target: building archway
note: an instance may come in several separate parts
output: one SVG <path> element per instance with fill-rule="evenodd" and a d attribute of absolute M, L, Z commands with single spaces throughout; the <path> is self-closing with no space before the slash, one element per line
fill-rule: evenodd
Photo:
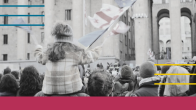
<path fill-rule="evenodd" d="M 153 40 L 152 38 L 153 45 L 152 43 L 153 50 L 155 53 L 156 54 L 161 53 L 162 50 L 159 49 L 161 49 L 159 43 L 160 40 L 163 40 L 161 39 L 160 38 L 160 26 L 159 22 L 163 19 L 168 18 L 170 18 L 169 12 L 170 14 L 169 8 L 169 4 L 167 3 L 163 4 L 164 3 L 157 3 L 159 4 L 155 7 L 154 5 L 153 10 L 156 10 L 153 13 Z M 183 51 L 185 49 L 189 50 L 188 52 L 192 54 L 188 54 L 187 51 L 183 52 L 187 54 L 185 55 L 191 57 L 196 55 L 196 38 L 195 34 L 193 30 L 195 30 L 195 25 L 192 14 L 193 9 L 186 3 L 181 3 L 181 20 L 183 16 L 185 18 L 190 20 L 190 25 L 189 23 L 190 28 L 190 32 L 185 33 L 185 34 L 190 33 L 190 37 L 189 35 L 188 40 L 192 43 L 188 43 L 192 45 L 190 46 L 186 46 L 187 44 L 187 39 L 181 39 L 185 42 L 182 44 L 186 45 L 183 47 Z M 156 59 L 160 59 L 157 55 L 156 58 Z M 163 42 L 166 44 L 166 41 Z M 161 4 L 163 5 L 158 5 L 160 4 Z"/>
<path fill-rule="evenodd" d="M 196 47 L 196 42 L 194 41 L 195 39 L 195 35 L 193 29 L 194 31 L 194 21 L 192 17 L 192 13 L 190 9 L 186 7 L 182 7 L 181 10 L 181 16 L 184 17 L 185 17 L 189 19 L 189 24 L 186 25 L 189 25 L 190 29 L 190 37 L 192 38 L 188 39 L 188 38 L 186 39 L 191 40 L 191 47 L 187 47 L 189 51 L 189 48 L 191 50 L 191 54 L 185 53 L 188 55 L 185 55 L 191 57 L 196 55 L 196 49 L 195 45 Z"/>
<path fill-rule="evenodd" d="M 153 22 L 153 47 L 152 45 L 153 49 L 153 50 L 156 56 L 155 55 L 156 59 L 160 59 L 160 56 L 161 52 L 159 43 L 160 39 L 160 31 L 161 33 L 160 26 L 161 26 L 160 21 L 165 18 L 169 18 L 169 10 L 167 9 L 161 9 L 161 10 L 157 12 L 156 18 L 156 22 L 154 19 Z"/>

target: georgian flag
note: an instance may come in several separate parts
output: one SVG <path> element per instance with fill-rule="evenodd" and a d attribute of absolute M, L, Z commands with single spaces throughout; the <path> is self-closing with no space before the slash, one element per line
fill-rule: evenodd
<path fill-rule="evenodd" d="M 123 7 L 129 6 L 129 7 L 133 5 L 137 0 L 115 0 L 115 1 L 121 9 Z"/>
<path fill-rule="evenodd" d="M 115 20 L 116 20 L 128 9 L 130 8 L 128 7 L 126 7 L 121 9 L 115 6 L 107 4 L 103 4 L 103 5 L 100 11 L 93 15 L 95 16 L 92 17 L 88 16 L 88 18 L 91 23 L 95 28 L 102 29 L 106 29 L 113 24 Z"/>
<path fill-rule="evenodd" d="M 110 34 L 111 35 L 124 34 L 130 29 L 130 26 L 127 26 L 124 22 L 120 21 L 118 21 L 120 22 L 116 24 L 116 25 Z"/>

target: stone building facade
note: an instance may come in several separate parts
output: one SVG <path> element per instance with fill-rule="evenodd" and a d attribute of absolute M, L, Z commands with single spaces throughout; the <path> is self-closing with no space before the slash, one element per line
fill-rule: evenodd
<path fill-rule="evenodd" d="M 170 16 L 171 20 L 170 25 L 172 26 L 170 30 L 172 38 L 171 37 L 172 44 L 171 48 L 173 49 L 172 54 L 172 61 L 180 60 L 182 57 L 181 44 L 181 40 L 174 36 L 180 36 L 181 31 L 180 14 L 181 13 L 191 18 L 192 28 L 191 35 L 194 37 L 191 37 L 192 52 L 194 52 L 196 49 L 195 19 L 195 0 L 191 0 L 191 2 L 186 3 L 186 1 L 182 0 L 182 2 L 174 0 L 137 0 L 133 7 L 128 10 L 120 19 L 126 23 L 126 24 L 131 26 L 130 30 L 124 35 L 112 36 L 106 43 L 103 48 L 103 52 L 102 57 L 98 61 L 107 61 L 108 59 L 112 62 L 119 61 L 123 63 L 125 61 L 136 60 L 136 65 L 139 65 L 148 59 L 147 52 L 150 48 L 156 53 L 154 54 L 159 54 L 160 50 L 159 43 L 159 27 L 158 22 L 162 17 L 166 17 Z M 15 5 L 19 4 L 32 5 L 45 5 L 45 7 L 35 8 L 18 8 L 14 7 L 12 8 L 0 7 L 0 14 L 16 15 L 20 13 L 24 14 L 28 14 L 45 15 L 44 19 L 41 17 L 23 17 L 25 21 L 30 24 L 40 24 L 44 23 L 46 27 L 30 27 L 35 34 L 34 36 L 37 39 L 38 43 L 44 46 L 50 37 L 51 28 L 53 27 L 54 22 L 61 20 L 73 27 L 74 38 L 78 39 L 86 34 L 97 30 L 88 22 L 86 27 L 84 24 L 84 12 L 85 8 L 87 16 L 92 16 L 95 12 L 99 11 L 103 3 L 111 4 L 117 6 L 114 0 L 27 0 L 8 0 L 8 3 L 4 3 L 4 0 L 0 2 L 0 5 Z M 29 35 L 25 32 L 19 29 L 9 26 L 11 27 L 0 27 L 0 61 L 7 60 L 11 61 L 14 60 L 34 60 L 33 51 L 35 47 L 32 38 L 33 36 L 28 37 Z M 7 19 L 9 25 L 13 21 L 19 17 L 0 17 L 0 24 L 4 24 Z M 101 37 L 92 47 L 99 44 L 104 40 Z M 176 53 L 178 53 L 179 57 L 174 57 Z M 145 16 L 140 16 L 144 14 Z"/>
<path fill-rule="evenodd" d="M 97 30 L 91 25 L 88 20 L 87 26 L 83 26 L 83 6 L 85 6 L 87 16 L 93 16 L 102 7 L 102 3 L 107 3 L 112 4 L 117 6 L 113 0 L 105 0 L 101 1 L 95 0 L 87 0 L 80 2 L 77 0 L 51 0 L 47 1 L 41 0 L 28 0 L 25 5 L 45 5 L 45 7 L 30 7 L 25 9 L 24 14 L 37 15 L 46 15 L 45 17 L 23 17 L 26 23 L 33 24 L 45 24 L 46 22 L 50 22 L 63 21 L 73 27 L 73 32 L 76 39 L 78 39 L 84 35 Z M 34 60 L 33 52 L 35 47 L 32 37 L 36 37 L 39 44 L 44 46 L 44 43 L 50 34 L 47 27 L 43 27 L 33 26 L 30 27 L 35 34 L 33 36 L 26 33 L 24 37 L 21 40 L 17 33 L 19 29 L 15 27 L 9 26 L 2 26 L 0 29 L 0 52 L 1 56 L 0 57 L 0 61 L 6 60 L 10 61 L 17 60 Z M 108 42 L 104 46 L 104 50 L 102 57 L 104 60 L 108 58 L 111 59 L 111 57 L 114 61 L 118 60 L 120 61 L 131 60 L 135 60 L 134 29 L 134 25 L 133 27 L 134 22 L 131 16 L 131 9 L 125 13 L 120 19 L 127 24 L 131 26 L 130 30 L 124 35 L 119 35 L 115 36 Z M 19 9 L 16 7 L 0 7 L 0 14 L 3 15 L 5 14 L 10 15 L 17 15 Z M 22 0 L 8 0 L 8 4 L 3 1 L 0 2 L 0 5 L 15 5 L 19 4 Z M 47 16 L 46 11 L 53 6 L 53 13 L 52 18 Z M 10 24 L 19 17 L 8 17 L 8 24 Z M 4 24 L 6 17 L 0 17 L 0 24 Z M 21 47 L 21 42 L 26 43 L 22 45 L 23 49 L 17 50 L 17 46 L 20 45 Z M 18 57 L 18 53 L 19 51 L 25 54 L 22 58 Z M 6 38 L 3 36 L 7 36 L 7 43 L 5 42 Z M 49 11 L 48 15 L 52 13 Z"/>
<path fill-rule="evenodd" d="M 24 38 L 26 39 L 18 39 L 18 35 L 17 34 L 18 30 L 16 27 L 10 26 L 1 26 L 0 29 L 0 52 L 1 56 L 0 57 L 0 61 L 2 61 L 5 59 L 10 60 L 8 61 L 19 60 L 21 59 L 17 59 L 17 46 L 21 44 L 16 43 L 19 41 L 24 41 L 25 43 L 25 50 L 23 50 L 25 53 L 25 58 L 21 60 L 32 60 L 34 59 L 33 52 L 34 48 L 35 50 L 35 46 L 31 35 L 27 35 L 29 34 L 26 32 Z M 35 36 L 39 44 L 43 45 L 44 33 L 44 27 L 37 27 L 31 26 L 30 29 L 32 29 L 33 33 L 35 33 Z M 18 13 L 18 7 L 1 7 L 0 12 L 1 15 L 6 15 L 4 14 L 11 15 L 17 15 Z M 43 14 L 44 10 L 44 8 L 42 7 L 27 7 L 26 16 L 27 14 L 34 15 L 39 15 Z M 31 24 L 42 24 L 44 21 L 42 17 L 25 17 L 25 22 Z M 4 0 L 0 0 L 0 5 L 17 5 L 19 1 L 15 0 L 8 0 L 8 3 L 4 3 Z M 44 4 L 42 0 L 33 0 L 28 4 L 37 5 L 42 5 Z M 7 18 L 8 24 L 12 24 L 13 21 L 19 18 L 17 17 L 9 17 Z M 0 17 L 0 24 L 4 24 L 6 17 Z M 7 36 L 7 43 L 6 43 L 5 39 L 6 40 L 4 36 Z M 7 55 L 7 58 L 3 58 L 4 55 Z M 28 37 L 29 36 L 31 37 Z"/>

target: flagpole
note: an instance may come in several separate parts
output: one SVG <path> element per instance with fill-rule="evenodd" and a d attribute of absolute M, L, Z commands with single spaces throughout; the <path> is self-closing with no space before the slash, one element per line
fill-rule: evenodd
<path fill-rule="evenodd" d="M 103 34 L 108 30 L 108 28 L 103 32 L 104 33 L 100 35 L 96 40 L 95 38 L 95 41 L 91 43 L 91 44 L 88 48 L 92 46 Z"/>
<path fill-rule="evenodd" d="M 111 30 L 112 26 L 116 23 L 118 22 L 120 17 L 119 17 L 111 24 L 110 25 L 101 36 L 98 37 L 88 48 L 92 46 L 94 42 L 95 43 L 106 31 Z M 128 7 L 124 9 L 126 10 L 123 12 L 125 12 L 131 7 Z M 121 16 L 125 13 L 123 13 L 119 16 Z"/>

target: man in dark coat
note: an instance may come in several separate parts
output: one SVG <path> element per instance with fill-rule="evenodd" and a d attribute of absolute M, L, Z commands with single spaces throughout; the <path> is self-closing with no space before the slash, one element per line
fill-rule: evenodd
<path fill-rule="evenodd" d="M 189 91 L 187 91 L 187 94 L 190 95 L 196 94 L 196 86 L 194 85 L 190 85 L 189 87 Z M 190 75 L 190 83 L 196 83 L 196 76 L 194 75 Z M 196 67 L 194 65 L 191 72 L 192 74 L 196 74 Z M 196 62 L 194 63 L 195 65 L 196 63 Z"/>
<path fill-rule="evenodd" d="M 139 71 L 140 76 L 142 79 L 139 83 L 139 89 L 132 93 L 130 93 L 127 95 L 125 96 L 134 96 L 138 97 L 151 96 L 158 96 L 158 85 L 155 85 L 155 83 L 159 83 L 161 79 L 160 77 L 156 76 L 153 75 L 157 72 L 157 69 L 155 65 L 154 67 L 154 63 L 150 61 L 143 63 L 140 68 L 140 73 Z"/>

